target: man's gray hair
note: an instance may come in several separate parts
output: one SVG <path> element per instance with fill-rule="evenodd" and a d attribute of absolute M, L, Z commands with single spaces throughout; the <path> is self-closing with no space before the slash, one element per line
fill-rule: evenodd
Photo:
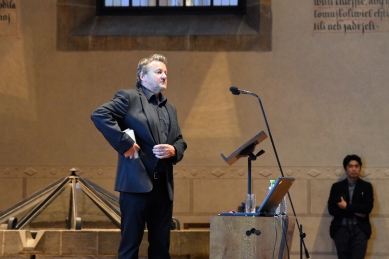
<path fill-rule="evenodd" d="M 148 64 L 149 64 L 154 61 L 158 61 L 163 62 L 167 67 L 167 58 L 164 56 L 160 54 L 154 54 L 147 58 L 142 58 L 138 63 L 136 74 L 137 79 L 136 84 L 138 88 L 141 84 L 140 73 L 141 73 L 144 75 L 148 73 L 149 71 Z"/>

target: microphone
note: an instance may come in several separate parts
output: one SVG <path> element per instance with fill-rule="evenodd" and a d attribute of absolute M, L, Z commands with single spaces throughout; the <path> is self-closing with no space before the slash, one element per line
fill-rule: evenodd
<path fill-rule="evenodd" d="M 251 95 L 256 97 L 258 100 L 266 126 L 268 131 L 271 142 L 276 158 L 280 172 L 282 177 L 284 177 L 284 175 L 280 161 L 278 155 L 275 145 L 270 129 L 261 100 L 258 95 L 249 91 L 239 89 L 236 87 L 231 85 L 230 90 L 234 95 L 245 94 Z"/>
<path fill-rule="evenodd" d="M 231 86 L 230 89 L 230 91 L 233 93 L 231 94 L 238 95 L 240 94 L 240 90 L 236 87 L 235 86 Z"/>
<path fill-rule="evenodd" d="M 257 97 L 258 99 L 259 97 L 257 95 L 249 91 L 238 89 L 237 87 L 233 86 L 230 87 L 230 91 L 231 91 L 233 95 L 246 94 L 252 95 Z"/>

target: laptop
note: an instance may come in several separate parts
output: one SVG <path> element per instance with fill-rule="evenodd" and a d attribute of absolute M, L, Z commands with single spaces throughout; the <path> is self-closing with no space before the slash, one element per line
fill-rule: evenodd
<path fill-rule="evenodd" d="M 288 191 L 295 180 L 295 178 L 291 177 L 279 177 L 276 181 L 274 186 L 269 192 L 262 203 L 258 209 L 255 213 L 251 213 L 239 212 L 231 213 L 227 212 L 218 214 L 220 216 L 249 216 L 253 217 L 266 216 L 272 216 L 276 215 L 275 212 L 278 206 Z"/>

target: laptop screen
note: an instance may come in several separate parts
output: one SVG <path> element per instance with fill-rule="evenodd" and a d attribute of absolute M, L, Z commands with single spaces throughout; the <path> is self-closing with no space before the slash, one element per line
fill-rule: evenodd
<path fill-rule="evenodd" d="M 283 198 L 287 193 L 291 186 L 295 180 L 295 178 L 289 177 L 279 177 L 276 181 L 273 187 L 269 192 L 265 198 L 261 205 L 255 213 L 236 212 L 234 213 L 229 212 L 217 214 L 220 216 L 257 216 L 255 217 L 264 216 L 274 216 L 277 208 Z"/>
<path fill-rule="evenodd" d="M 289 189 L 293 183 L 295 179 L 296 178 L 288 177 L 279 177 L 276 181 L 273 187 L 269 192 L 262 203 L 260 207 L 258 208 L 257 213 L 265 214 L 268 213 L 274 213 L 285 195 L 286 195 Z"/>

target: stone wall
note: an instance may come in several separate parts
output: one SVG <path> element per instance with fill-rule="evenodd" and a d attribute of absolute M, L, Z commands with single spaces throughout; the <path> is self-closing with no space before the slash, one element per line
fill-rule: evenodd
<path fill-rule="evenodd" d="M 111 98 L 117 90 L 134 87 L 136 66 L 139 60 L 154 53 L 165 54 L 169 60 L 169 85 L 165 95 L 177 108 L 181 129 L 188 146 L 184 159 L 175 167 L 176 189 L 174 216 L 183 223 L 208 223 L 211 215 L 236 208 L 243 201 L 246 190 L 247 162 L 244 158 L 229 167 L 220 156 L 221 152 L 228 155 L 261 130 L 267 131 L 257 99 L 247 95 L 233 96 L 229 90 L 230 85 L 258 94 L 262 100 L 285 175 L 296 177 L 291 194 L 299 221 L 307 235 L 305 242 L 314 259 L 336 259 L 334 245 L 328 234 L 328 228 L 331 217 L 327 214 L 326 204 L 331 184 L 343 177 L 342 160 L 347 154 L 355 153 L 363 157 L 365 178 L 374 184 L 375 206 L 372 214 L 373 234 L 368 247 L 368 259 L 387 258 L 389 253 L 386 243 L 389 227 L 388 199 L 385 194 L 389 175 L 389 134 L 387 130 L 389 123 L 388 80 L 389 36 L 387 32 L 314 32 L 314 1 L 283 0 L 260 1 L 263 8 L 262 18 L 267 19 L 259 31 L 269 36 L 253 43 L 258 34 L 235 38 L 230 45 L 216 40 L 224 37 L 202 37 L 202 49 L 178 49 L 171 37 L 157 37 L 144 49 L 129 49 L 134 40 L 120 36 L 101 37 L 68 35 L 76 29 L 91 28 L 82 26 L 93 14 L 93 0 L 76 1 L 72 0 L 13 0 L 17 7 L 10 16 L 13 22 L 8 35 L 0 28 L 0 211 L 5 209 L 59 178 L 68 176 L 72 167 L 80 168 L 82 176 L 113 192 L 117 155 L 93 125 L 89 117 L 94 109 Z M 269 137 L 259 145 L 267 152 L 253 163 L 253 190 L 260 200 L 266 193 L 269 180 L 280 175 Z M 292 258 L 298 258 L 299 244 L 294 241 L 292 249 Z M 72 13 L 71 8 L 86 11 Z M 245 1 L 257 6 L 259 2 Z M 241 42 L 241 49 L 233 47 Z"/>

